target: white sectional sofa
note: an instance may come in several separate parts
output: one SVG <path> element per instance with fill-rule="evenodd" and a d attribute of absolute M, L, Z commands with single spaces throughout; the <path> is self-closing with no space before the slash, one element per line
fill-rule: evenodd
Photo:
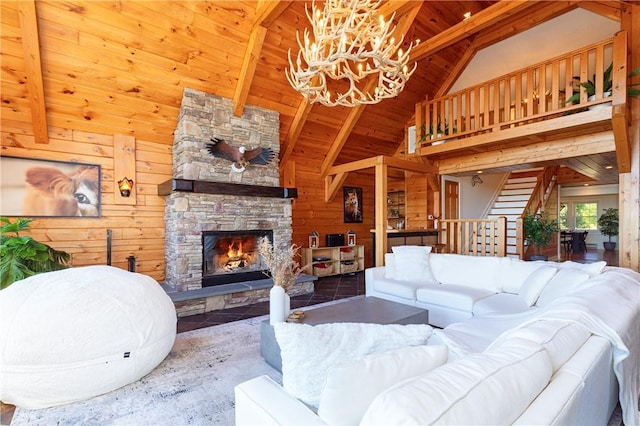
<path fill-rule="evenodd" d="M 519 313 L 550 304 L 556 292 L 550 292 L 538 300 L 545 287 L 563 287 L 562 293 L 588 280 L 590 276 L 600 274 L 605 266 L 605 261 L 591 264 L 540 262 L 528 262 L 508 257 L 482 257 L 451 254 L 428 254 L 428 265 L 415 260 L 425 252 L 429 252 L 430 247 L 400 246 L 394 248 L 396 252 L 385 254 L 386 266 L 370 268 L 365 271 L 366 295 L 429 309 L 429 323 L 440 328 L 475 316 L 493 313 Z"/>
<path fill-rule="evenodd" d="M 285 361 L 283 356 L 284 387 L 264 375 L 236 386 L 236 424 L 558 424 L 606 424 L 616 404 L 621 403 L 625 425 L 640 425 L 638 406 L 640 375 L 640 274 L 629 269 L 608 267 L 601 263 L 585 265 L 573 263 L 525 262 L 509 258 L 479 257 L 429 253 L 429 248 L 394 247 L 394 253 L 386 256 L 387 266 L 366 269 L 366 297 L 374 296 L 429 309 L 429 322 L 435 326 L 426 347 L 447 347 L 448 358 L 445 364 L 418 361 L 403 348 L 353 359 L 328 367 L 319 406 L 307 407 L 287 384 Z M 388 370 L 409 372 L 395 383 Z M 349 380 L 341 380 L 333 375 L 348 376 Z"/>

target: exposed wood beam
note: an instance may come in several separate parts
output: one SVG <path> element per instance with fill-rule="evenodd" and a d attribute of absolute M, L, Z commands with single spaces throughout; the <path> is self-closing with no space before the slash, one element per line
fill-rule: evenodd
<path fill-rule="evenodd" d="M 621 20 L 621 2 L 617 1 L 578 1 L 578 6 L 585 9 L 613 20 L 620 22 Z"/>
<path fill-rule="evenodd" d="M 440 185 L 438 177 L 436 174 L 430 174 L 428 175 L 427 176 L 427 182 L 429 186 L 430 189 L 435 192 L 439 192 L 440 190 Z"/>
<path fill-rule="evenodd" d="M 360 117 L 364 111 L 365 105 L 351 108 L 349 113 L 331 146 L 326 157 L 322 164 L 320 172 L 322 176 L 327 176 L 329 170 L 333 165 L 341 150 L 347 140 Z M 414 21 L 421 6 L 421 2 L 414 2 L 413 7 L 408 10 L 408 12 L 400 17 L 396 26 L 396 34 L 404 35 L 408 30 Z M 384 13 L 389 14 L 407 5 L 407 1 L 390 2 L 388 8 Z M 371 77 L 365 85 L 363 91 L 370 92 L 377 84 L 377 80 Z"/>
<path fill-rule="evenodd" d="M 255 73 L 258 61 L 267 32 L 267 27 L 272 24 L 289 5 L 292 1 L 266 1 L 264 0 L 259 2 L 256 12 L 256 18 L 248 42 L 233 99 L 233 105 L 234 115 L 240 117 L 242 115 Z"/>
<path fill-rule="evenodd" d="M 403 15 L 412 11 L 416 6 L 414 0 L 390 0 L 379 7 L 379 13 L 387 19 L 389 19 L 394 12 L 398 15 Z"/>
<path fill-rule="evenodd" d="M 578 3 L 577 1 L 545 1 L 534 4 L 527 11 L 527 13 L 509 20 L 508 25 L 504 25 L 497 23 L 489 27 L 478 33 L 474 42 L 474 48 L 479 50 L 504 40 L 527 30 L 576 8 Z"/>
<path fill-rule="evenodd" d="M 467 19 L 451 27 L 417 46 L 412 51 L 410 56 L 412 60 L 418 61 L 465 38 L 477 33 L 486 28 L 506 19 L 510 19 L 514 15 L 530 7 L 534 3 L 521 0 L 515 1 L 505 0 L 501 0 Z"/>
<path fill-rule="evenodd" d="M 486 168 L 507 167 L 525 164 L 532 164 L 532 161 L 541 162 L 615 151 L 615 143 L 610 131 L 604 131 L 598 133 L 539 143 L 468 155 L 445 159 L 438 162 L 439 174 L 452 174 L 466 172 Z"/>
<path fill-rule="evenodd" d="M 329 175 L 352 172 L 374 167 L 378 164 L 385 164 L 389 167 L 406 171 L 421 173 L 436 173 L 438 168 L 432 165 L 419 162 L 381 155 L 377 156 L 368 158 L 332 167 L 329 171 Z"/>
<path fill-rule="evenodd" d="M 326 156 L 321 165 L 320 173 L 323 177 L 327 176 L 329 170 L 333 165 L 341 150 L 346 142 L 357 122 L 365 110 L 364 106 L 351 107 L 348 114 L 336 137 L 332 143 Z M 377 80 L 371 78 L 366 84 L 363 91 L 368 92 L 372 90 L 377 84 Z"/>
<path fill-rule="evenodd" d="M 389 167 L 409 171 L 421 173 L 437 173 L 438 169 L 434 166 L 429 163 L 417 162 L 408 160 L 404 160 L 399 158 L 393 157 L 383 157 L 384 161 Z"/>
<path fill-rule="evenodd" d="M 250 35 L 237 84 L 233 100 L 233 105 L 234 115 L 241 117 L 244 109 L 255 73 L 259 56 L 266 36 L 267 31 L 266 27 L 258 26 L 252 30 Z"/>
<path fill-rule="evenodd" d="M 254 23 L 254 27 L 261 26 L 267 28 L 289 7 L 292 1 L 276 0 L 260 0 L 256 10 L 256 20 Z"/>
<path fill-rule="evenodd" d="M 615 65 L 612 72 L 612 81 L 617 82 L 613 87 L 612 100 L 612 124 L 616 147 L 617 160 L 619 173 L 629 173 L 631 170 L 631 150 L 629 134 L 628 135 L 629 112 L 626 101 L 627 95 L 627 88 L 626 83 L 628 71 L 627 64 L 627 32 L 623 30 L 618 32 L 614 37 L 613 62 Z"/>
<path fill-rule="evenodd" d="M 48 130 L 42 72 L 42 66 L 40 52 L 39 34 L 36 9 L 34 0 L 17 1 L 21 31 L 27 79 L 27 87 L 35 142 L 46 144 L 49 142 L 48 137 Z"/>
<path fill-rule="evenodd" d="M 619 199 L 618 203 L 620 218 L 620 226 L 618 239 L 619 243 L 618 255 L 619 265 L 640 272 L 640 204 L 638 194 L 640 182 L 640 97 L 627 98 L 631 113 L 631 120 L 629 126 L 629 132 L 631 156 L 630 172 L 619 174 Z M 628 64 L 631 71 L 640 67 L 640 5 L 625 1 L 622 6 L 621 29 L 627 31 L 629 38 Z"/>
<path fill-rule="evenodd" d="M 445 96 L 450 90 L 467 66 L 471 61 L 479 49 L 478 44 L 475 40 L 465 51 L 463 55 L 457 63 L 453 69 L 447 76 L 437 92 L 434 97 L 435 99 Z"/>
<path fill-rule="evenodd" d="M 289 159 L 302 130 L 310 113 L 312 108 L 312 104 L 310 104 L 306 98 L 302 98 L 284 141 L 283 145 L 283 149 L 280 154 L 280 166 L 282 167 Z"/>
<path fill-rule="evenodd" d="M 384 255 L 387 249 L 387 222 L 386 218 L 387 206 L 387 198 L 388 170 L 387 165 L 382 162 L 375 166 L 375 197 L 374 201 L 375 211 L 375 245 L 376 249 L 375 254 L 375 265 L 380 266 L 384 265 Z"/>
<path fill-rule="evenodd" d="M 338 189 L 342 186 L 348 175 L 348 173 L 339 173 L 334 176 L 336 177 L 330 176 L 325 177 L 325 202 L 330 202 L 337 195 Z"/>
<path fill-rule="evenodd" d="M 397 169 L 419 173 L 437 173 L 437 168 L 433 165 L 422 162 L 418 162 L 380 155 L 368 158 L 332 167 L 325 179 L 325 202 L 331 201 L 346 178 L 348 173 L 371 168 L 375 168 L 377 174 L 379 165 L 385 165 L 385 175 L 388 175 L 388 168 Z"/>

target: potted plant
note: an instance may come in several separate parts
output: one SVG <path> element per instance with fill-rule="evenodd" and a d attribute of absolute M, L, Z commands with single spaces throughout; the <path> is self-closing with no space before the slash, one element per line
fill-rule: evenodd
<path fill-rule="evenodd" d="M 541 252 L 551 241 L 554 233 L 558 232 L 557 220 L 546 218 L 540 214 L 526 214 L 523 219 L 524 236 L 527 242 L 533 249 L 534 254 L 530 255 L 529 260 L 546 260 L 549 258 L 545 255 L 541 254 Z"/>
<path fill-rule="evenodd" d="M 612 85 L 611 75 L 613 68 L 612 62 L 604 72 L 603 77 L 603 92 L 606 97 L 611 95 Z M 586 82 L 580 82 L 579 85 L 585 88 L 589 100 L 593 100 L 596 91 L 595 80 L 595 74 L 593 80 L 589 80 Z M 640 83 L 633 83 L 628 85 L 627 93 L 629 97 L 635 97 L 640 96 L 640 89 L 634 88 L 632 86 L 639 86 Z M 580 91 L 575 89 L 573 95 L 567 99 L 566 103 L 578 104 L 580 101 Z M 628 76 L 629 79 L 640 74 L 640 67 L 630 73 Z M 581 77 L 574 75 L 573 79 L 579 82 Z"/>
<path fill-rule="evenodd" d="M 436 124 L 435 129 L 433 123 L 429 123 L 429 130 L 427 133 L 426 127 L 426 123 L 423 123 L 421 130 L 421 139 L 417 142 L 423 142 L 428 139 L 440 138 L 444 135 L 449 135 L 449 125 L 445 119 L 444 125 L 443 124 L 441 119 L 438 115 Z M 453 132 L 454 134 L 458 131 L 454 125 L 452 134 Z"/>
<path fill-rule="evenodd" d="M 615 250 L 616 246 L 616 242 L 612 242 L 611 239 L 612 236 L 617 236 L 619 231 L 619 213 L 617 208 L 608 208 L 604 209 L 604 213 L 599 217 L 598 221 L 598 225 L 602 234 L 608 236 L 608 241 L 603 243 L 605 250 Z"/>
<path fill-rule="evenodd" d="M 63 251 L 57 250 L 28 236 L 20 235 L 20 232 L 29 230 L 32 219 L 18 218 L 13 222 L 7 217 L 0 217 L 0 288 L 4 289 L 14 282 L 39 273 L 52 271 L 67 268 L 71 256 Z"/>

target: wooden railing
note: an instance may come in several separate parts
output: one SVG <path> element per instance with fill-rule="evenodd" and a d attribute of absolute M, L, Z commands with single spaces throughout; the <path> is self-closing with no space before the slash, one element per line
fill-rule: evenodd
<path fill-rule="evenodd" d="M 557 117 L 603 103 L 614 101 L 623 104 L 626 94 L 626 75 L 618 71 L 619 67 L 626 65 L 626 33 L 622 31 L 612 38 L 537 64 L 466 89 L 433 100 L 417 103 L 415 111 L 417 147 L 423 147 L 440 144 L 448 140 L 467 137 L 500 130 Z M 595 88 L 594 96 L 588 97 L 586 89 L 578 83 L 594 82 Z M 602 88 L 614 87 L 614 98 Z M 567 101 L 575 94 L 580 99 L 576 102 Z M 614 71 L 606 73 L 612 63 Z M 611 84 L 604 82 L 611 78 Z"/>
<path fill-rule="evenodd" d="M 498 256 L 502 257 L 506 256 L 506 218 L 502 216 L 495 219 L 445 219 L 440 222 L 442 231 L 440 234 L 440 243 L 445 244 L 446 252 L 459 254 L 481 256 Z"/>
<path fill-rule="evenodd" d="M 546 199 L 545 197 L 549 187 L 555 179 L 557 175 L 559 167 L 555 166 L 553 167 L 546 167 L 541 175 L 539 175 L 536 185 L 528 202 L 524 209 L 523 216 L 527 213 L 537 213 L 544 209 Z"/>

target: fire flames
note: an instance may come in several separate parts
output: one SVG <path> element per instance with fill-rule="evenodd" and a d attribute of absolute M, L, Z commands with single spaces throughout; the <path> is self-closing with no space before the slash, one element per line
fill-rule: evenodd
<path fill-rule="evenodd" d="M 223 270 L 226 272 L 234 272 L 240 269 L 244 269 L 249 267 L 254 263 L 255 253 L 245 249 L 245 243 L 242 238 L 234 238 L 229 242 L 226 256 L 220 256 L 221 265 Z M 247 244 L 249 249 L 254 244 Z"/>

